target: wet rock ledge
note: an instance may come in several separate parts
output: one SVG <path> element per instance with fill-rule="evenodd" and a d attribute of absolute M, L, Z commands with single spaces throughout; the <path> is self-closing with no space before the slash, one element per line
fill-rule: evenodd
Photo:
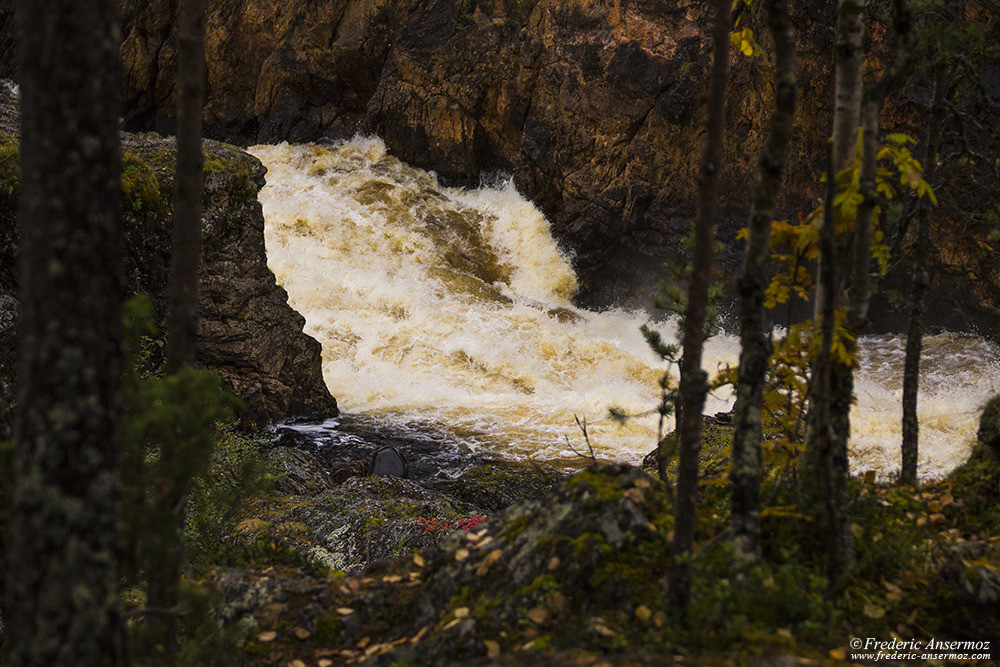
<path fill-rule="evenodd" d="M 247 402 L 250 420 L 258 426 L 291 416 L 327 417 L 337 415 L 337 405 L 321 377 L 321 345 L 303 332 L 304 318 L 289 306 L 286 293 L 266 265 L 263 215 L 257 198 L 266 170 L 258 160 L 236 148 L 220 142 L 205 141 L 203 251 L 200 279 L 197 362 L 202 366 L 221 375 L 227 385 Z M 123 256 L 128 294 L 147 292 L 154 300 L 159 324 L 165 315 L 171 246 L 171 224 L 175 140 L 154 133 L 136 134 L 122 134 L 122 224 Z M 17 242 L 16 197 L 19 178 L 17 149 L 19 118 L 16 102 L 6 90 L 0 90 L 0 316 L 0 336 L 12 342 L 17 310 Z M 13 370 L 13 345 L 5 345 L 0 360 L 0 390 L 8 401 Z"/>

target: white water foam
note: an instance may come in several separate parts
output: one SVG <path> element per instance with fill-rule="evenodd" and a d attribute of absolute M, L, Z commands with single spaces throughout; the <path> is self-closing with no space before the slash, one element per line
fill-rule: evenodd
<path fill-rule="evenodd" d="M 250 150 L 268 167 L 267 186 L 261 191 L 269 265 L 288 292 L 292 306 L 306 317 L 307 331 L 323 344 L 324 378 L 344 409 L 451 434 L 473 448 L 515 459 L 532 459 L 560 465 L 580 464 L 566 442 L 585 448 L 574 418 L 586 419 L 591 443 L 600 458 L 636 463 L 656 444 L 657 418 L 649 415 L 619 428 L 606 414 L 613 404 L 632 414 L 649 412 L 657 403 L 660 366 L 637 330 L 648 316 L 624 311 L 590 312 L 571 305 L 576 282 L 568 259 L 555 244 L 544 216 L 509 183 L 471 190 L 441 187 L 432 173 L 412 168 L 389 156 L 378 138 L 357 138 L 336 145 L 256 146 Z M 952 336 L 928 341 L 920 408 L 922 475 L 941 475 L 968 456 L 980 407 L 1000 386 L 997 348 L 974 338 Z M 898 467 L 901 355 L 897 338 L 863 339 L 864 354 L 857 384 L 858 404 L 853 411 L 852 464 L 856 470 L 874 469 L 886 475 Z M 720 335 L 707 342 L 704 365 L 709 371 L 738 360 L 738 340 Z M 709 397 L 706 413 L 730 409 L 733 397 L 728 393 Z M 665 339 L 674 339 L 673 323 L 661 326 Z"/>

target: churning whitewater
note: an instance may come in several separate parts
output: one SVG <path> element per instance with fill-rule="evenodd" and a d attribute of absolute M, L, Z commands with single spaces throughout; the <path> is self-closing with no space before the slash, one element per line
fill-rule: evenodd
<path fill-rule="evenodd" d="M 599 458 L 636 463 L 656 445 L 659 364 L 638 331 L 648 315 L 618 311 L 590 312 L 571 305 L 576 283 L 569 259 L 555 245 L 546 218 L 506 180 L 471 191 L 442 187 L 433 175 L 392 158 L 378 138 L 359 138 L 334 145 L 256 146 L 250 150 L 268 169 L 266 186 L 261 192 L 269 264 L 293 305 L 307 319 L 306 331 L 322 343 L 324 378 L 345 411 L 408 426 L 496 456 L 561 465 L 580 465 L 567 440 L 578 450 L 586 449 L 574 416 L 587 421 L 590 442 Z M 994 345 L 969 336 L 939 335 L 926 341 L 920 399 L 921 473 L 925 478 L 943 475 L 968 457 L 981 407 L 1000 387 L 1000 354 Z M 899 468 L 902 339 L 879 337 L 865 340 L 856 387 L 858 402 L 852 412 L 852 468 L 888 474 Z M 705 368 L 710 371 L 738 360 L 738 340 L 719 335 L 706 343 Z M 611 405 L 644 416 L 621 427 L 606 416 Z M 731 393 L 709 396 L 707 414 L 731 408 Z M 659 326 L 666 339 L 675 336 L 672 322 Z"/>

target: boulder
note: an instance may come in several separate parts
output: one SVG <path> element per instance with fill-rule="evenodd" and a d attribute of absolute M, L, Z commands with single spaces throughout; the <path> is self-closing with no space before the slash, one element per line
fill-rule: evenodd
<path fill-rule="evenodd" d="M 265 169 L 258 160 L 235 147 L 208 139 L 204 145 L 203 247 L 200 273 L 197 364 L 222 376 L 226 385 L 247 402 L 250 420 L 258 426 L 292 416 L 323 417 L 337 415 L 337 405 L 326 386 L 321 373 L 321 346 L 303 331 L 305 319 L 288 305 L 287 296 L 267 266 L 263 235 L 264 219 L 256 195 L 264 180 Z M 128 292 L 149 294 L 155 302 L 156 318 L 162 329 L 165 317 L 172 236 L 171 220 L 175 140 L 152 134 L 122 134 L 122 218 L 123 260 Z M 17 129 L 19 121 L 15 98 L 0 89 L 0 250 L 0 289 L 3 313 L 0 335 L 11 337 L 12 299 L 17 290 L 16 249 Z M 14 377 L 10 358 L 0 355 L 0 390 Z"/>

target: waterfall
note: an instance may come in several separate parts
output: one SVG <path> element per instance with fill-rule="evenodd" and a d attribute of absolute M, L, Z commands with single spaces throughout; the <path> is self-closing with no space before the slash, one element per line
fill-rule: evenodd
<path fill-rule="evenodd" d="M 307 319 L 306 331 L 323 343 L 323 376 L 344 410 L 495 456 L 573 467 L 582 465 L 570 447 L 586 449 L 574 417 L 586 420 L 591 445 L 599 458 L 636 464 L 656 443 L 659 364 L 638 331 L 649 315 L 619 310 L 594 312 L 576 308 L 571 301 L 577 283 L 568 257 L 553 241 L 546 218 L 505 179 L 470 190 L 442 187 L 432 173 L 411 167 L 388 155 L 381 139 L 360 137 L 336 144 L 255 146 L 250 151 L 268 167 L 267 184 L 261 192 L 269 264 L 293 305 Z M 982 404 L 1000 389 L 1000 352 L 995 345 L 971 336 L 944 334 L 926 339 L 920 400 L 921 473 L 929 478 L 945 474 L 968 457 Z M 904 340 L 897 336 L 863 337 L 851 442 L 852 468 L 887 474 L 899 469 L 901 376 Z M 721 334 L 707 341 L 704 365 L 709 372 L 738 361 L 738 339 Z M 706 413 L 729 410 L 734 396 L 726 391 L 709 396 Z M 642 416 L 620 426 L 607 417 L 611 405 Z M 656 325 L 668 341 L 675 337 L 675 323 L 668 321 Z"/>

